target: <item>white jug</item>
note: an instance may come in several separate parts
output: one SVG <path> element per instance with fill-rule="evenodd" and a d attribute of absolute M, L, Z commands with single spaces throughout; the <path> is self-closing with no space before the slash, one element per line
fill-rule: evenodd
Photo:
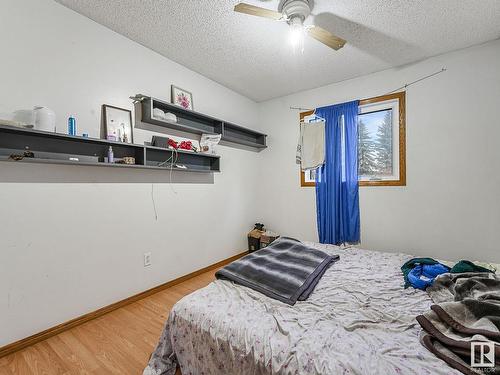
<path fill-rule="evenodd" d="M 35 129 L 44 131 L 55 132 L 56 130 L 56 123 L 55 112 L 49 108 L 41 106 L 35 106 L 33 110 L 34 124 Z"/>

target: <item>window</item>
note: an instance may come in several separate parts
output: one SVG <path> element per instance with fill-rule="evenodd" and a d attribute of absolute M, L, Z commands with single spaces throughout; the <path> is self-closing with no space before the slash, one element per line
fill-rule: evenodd
<path fill-rule="evenodd" d="M 360 186 L 406 186 L 405 127 L 405 93 L 401 92 L 359 101 L 358 130 L 358 173 Z M 316 170 L 301 172 L 301 186 L 314 186 Z M 300 114 L 301 121 L 307 121 L 307 117 L 314 112 L 305 112 Z"/>

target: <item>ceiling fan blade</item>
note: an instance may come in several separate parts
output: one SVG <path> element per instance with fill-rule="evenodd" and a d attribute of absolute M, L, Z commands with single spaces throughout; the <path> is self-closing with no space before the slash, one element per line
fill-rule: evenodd
<path fill-rule="evenodd" d="M 318 26 L 314 26 L 308 29 L 308 34 L 315 39 L 335 50 L 339 50 L 341 48 L 345 45 L 346 41 L 332 34 L 326 30 Z"/>
<path fill-rule="evenodd" d="M 275 20 L 280 20 L 284 17 L 281 13 L 271 10 L 259 7 L 244 3 L 240 3 L 235 6 L 234 11 L 255 16 L 267 18 Z"/>

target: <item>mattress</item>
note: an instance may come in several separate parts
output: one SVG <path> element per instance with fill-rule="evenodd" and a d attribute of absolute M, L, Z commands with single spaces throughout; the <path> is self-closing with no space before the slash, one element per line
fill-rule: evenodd
<path fill-rule="evenodd" d="M 404 254 L 376 252 L 354 248 L 341 249 L 336 246 L 306 243 L 314 247 L 340 256 L 340 260 L 328 269 L 307 301 L 300 301 L 291 306 L 265 296 L 251 289 L 223 280 L 216 280 L 206 287 L 186 296 L 173 307 L 157 348 L 143 374 L 166 375 L 174 374 L 177 360 L 183 374 L 351 374 L 459 374 L 424 348 L 419 341 L 420 328 L 414 317 L 428 310 L 432 303 L 426 292 L 410 288 L 403 290 L 403 278 L 399 267 L 412 257 Z"/>

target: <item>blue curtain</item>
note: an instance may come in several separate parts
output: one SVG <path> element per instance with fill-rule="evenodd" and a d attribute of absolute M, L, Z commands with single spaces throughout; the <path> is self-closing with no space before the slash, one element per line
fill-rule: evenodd
<path fill-rule="evenodd" d="M 357 150 L 358 138 L 357 122 L 358 110 L 358 100 L 346 103 L 329 106 L 316 109 L 316 114 L 326 120 L 325 137 L 325 164 L 318 169 L 316 175 L 316 190 L 317 224 L 320 243 L 336 244 L 345 243 L 357 243 L 360 239 L 360 228 L 358 182 L 358 154 Z"/>

